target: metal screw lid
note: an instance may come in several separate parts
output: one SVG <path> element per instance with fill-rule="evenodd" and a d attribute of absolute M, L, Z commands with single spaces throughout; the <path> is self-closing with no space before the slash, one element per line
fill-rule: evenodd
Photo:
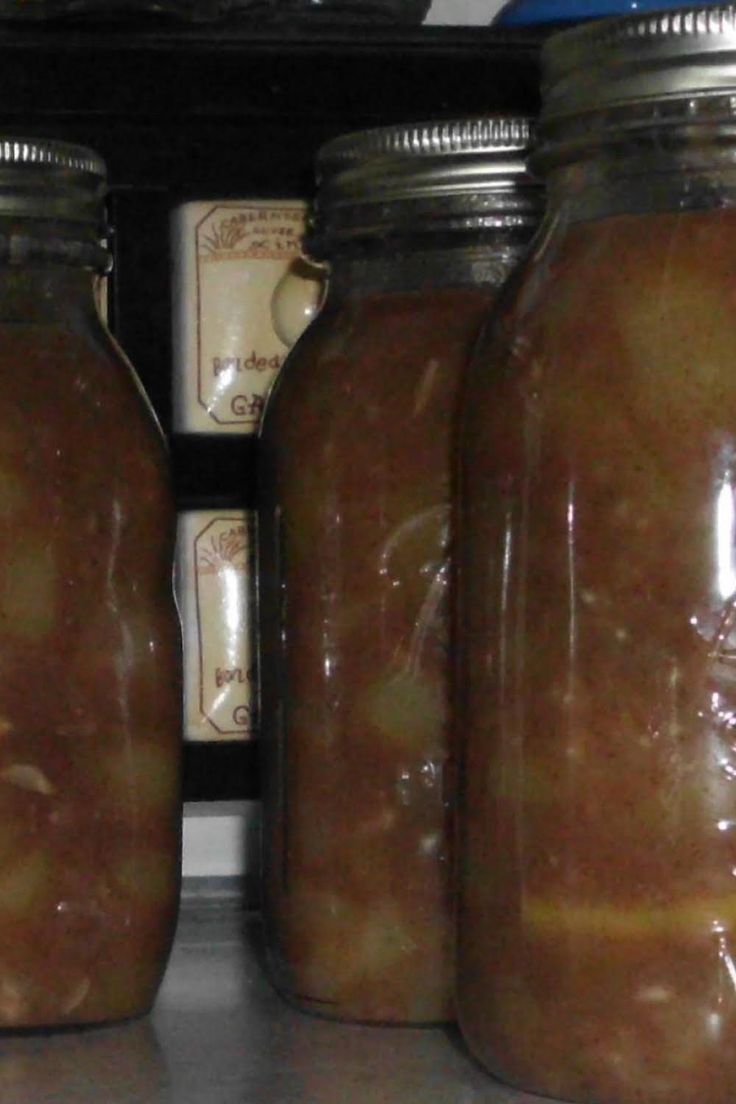
<path fill-rule="evenodd" d="M 638 102 L 665 99 L 685 99 L 736 93 L 736 5 L 710 5 L 668 10 L 592 22 L 554 35 L 546 42 L 542 52 L 542 125 L 569 117 Z"/>
<path fill-rule="evenodd" d="M 105 246 L 107 231 L 105 216 L 106 165 L 102 158 L 86 147 L 46 138 L 0 135 L 0 262 L 5 263 L 24 263 L 33 257 L 105 271 L 111 262 Z"/>
<path fill-rule="evenodd" d="M 531 141 L 532 123 L 527 117 L 496 116 L 392 125 L 343 135 L 322 146 L 317 155 L 318 194 L 315 206 L 315 232 L 310 241 L 317 254 L 328 239 L 377 235 L 398 226 L 439 229 L 442 220 L 453 226 L 460 218 L 465 229 L 480 227 L 510 211 L 522 211 L 529 202 L 510 197 L 518 188 L 534 190 L 536 204 L 542 203 L 539 186 L 526 172 L 526 157 Z"/>
<path fill-rule="evenodd" d="M 89 174 L 100 178 L 104 181 L 106 177 L 106 166 L 104 160 L 92 150 L 86 147 L 50 139 L 18 137 L 0 137 L 0 165 L 23 165 L 44 166 L 73 173 Z"/>
<path fill-rule="evenodd" d="M 499 178 L 513 178 L 525 172 L 524 158 L 530 143 L 531 122 L 528 118 L 497 117 L 395 125 L 342 135 L 323 146 L 317 154 L 317 176 L 323 194 L 337 202 L 371 197 L 379 193 L 382 199 L 406 198 L 441 192 L 464 191 L 472 187 L 491 188 Z"/>
<path fill-rule="evenodd" d="M 106 181 L 106 163 L 93 150 L 65 142 L 42 138 L 0 135 L 0 215 L 88 224 L 99 229 L 104 224 L 103 199 Z"/>
<path fill-rule="evenodd" d="M 373 162 L 377 158 L 403 159 L 418 164 L 420 159 L 457 154 L 480 154 L 486 152 L 523 151 L 529 146 L 531 123 L 528 118 L 506 117 L 488 117 L 471 119 L 415 123 L 382 127 L 345 134 L 327 143 L 319 150 L 317 159 L 318 169 L 323 173 L 334 173 L 346 167 Z"/>

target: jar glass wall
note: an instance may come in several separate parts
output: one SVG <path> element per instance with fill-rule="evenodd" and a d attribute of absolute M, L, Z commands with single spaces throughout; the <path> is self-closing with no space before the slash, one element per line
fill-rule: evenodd
<path fill-rule="evenodd" d="M 154 999 L 173 933 L 179 886 L 180 643 L 171 584 L 173 518 L 163 440 L 132 371 L 101 322 L 94 299 L 94 271 L 104 260 L 101 196 L 104 167 L 90 151 L 37 140 L 1 140 L 0 149 L 0 559 L 0 1027 L 48 1027 L 123 1019 L 146 1011 Z"/>
<path fill-rule="evenodd" d="M 452 1015 L 449 797 L 446 769 L 450 748 L 448 640 L 449 524 L 452 430 L 458 383 L 480 324 L 498 288 L 521 255 L 537 219 L 540 189 L 530 186 L 523 169 L 526 123 L 472 122 L 381 130 L 341 139 L 326 151 L 315 244 L 331 263 L 326 303 L 290 355 L 269 400 L 262 431 L 263 477 L 259 557 L 264 767 L 265 907 L 272 975 L 278 987 L 302 1007 L 338 1018 L 377 1022 L 434 1022 Z M 477 192 L 456 180 L 463 167 L 482 182 Z"/>
<path fill-rule="evenodd" d="M 733 648 L 736 592 L 736 378 L 733 373 L 736 218 L 732 101 L 718 90 L 693 100 L 687 92 L 703 75 L 698 50 L 708 48 L 725 55 L 734 48 L 733 11 L 726 16 L 627 21 L 567 33 L 547 46 L 548 97 L 537 161 L 547 173 L 550 212 L 534 253 L 476 356 L 464 398 L 459 542 L 459 617 L 463 639 L 461 723 L 467 738 L 462 774 L 459 945 L 459 1016 L 471 1049 L 491 1070 L 525 1090 L 598 1104 L 727 1102 L 736 1090 L 734 953 L 736 842 Z M 665 102 L 643 88 L 665 56 L 681 96 Z M 591 81 L 584 106 L 576 97 L 580 72 Z M 638 69 L 635 51 L 651 51 Z"/>

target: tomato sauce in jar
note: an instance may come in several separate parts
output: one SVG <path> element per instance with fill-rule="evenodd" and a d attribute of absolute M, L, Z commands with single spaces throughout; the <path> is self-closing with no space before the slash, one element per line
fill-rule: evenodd
<path fill-rule="evenodd" d="M 734 372 L 736 268 L 736 178 L 711 140 L 716 119 L 732 110 L 721 96 L 669 106 L 670 133 L 662 134 L 658 101 L 635 87 L 610 134 L 602 137 L 607 101 L 626 97 L 622 62 L 654 65 L 663 52 L 682 50 L 677 76 L 685 90 L 697 75 L 698 48 L 733 49 L 736 38 L 731 8 L 726 22 L 684 32 L 678 15 L 650 24 L 634 20 L 564 34 L 547 48 L 549 105 L 542 117 L 539 162 L 547 171 L 551 213 L 528 263 L 477 353 L 464 398 L 458 565 L 462 641 L 461 718 L 467 737 L 462 773 L 459 939 L 459 1017 L 471 1049 L 492 1071 L 525 1090 L 593 1104 L 728 1104 L 736 1091 L 736 680 L 736 376 Z M 597 101 L 577 104 L 571 70 L 602 67 Z M 592 143 L 576 145 L 578 120 Z"/>
<path fill-rule="evenodd" d="M 339 139 L 323 151 L 317 235 L 331 266 L 325 307 L 292 351 L 267 405 L 263 431 L 263 509 L 259 520 L 265 830 L 265 906 L 272 976 L 278 987 L 301 1007 L 340 1019 L 393 1023 L 435 1022 L 452 1016 L 452 921 L 447 763 L 450 747 L 448 631 L 449 518 L 453 421 L 459 378 L 498 287 L 521 255 L 537 219 L 539 188 L 528 183 L 522 163 L 529 129 L 523 120 L 491 120 L 449 124 L 444 134 L 430 125 L 388 128 Z M 474 188 L 456 182 L 461 165 L 474 170 Z M 450 185 L 456 192 L 441 208 L 436 197 Z"/>
<path fill-rule="evenodd" d="M 153 1001 L 168 955 L 178 901 L 180 837 L 179 764 L 180 710 L 180 642 L 171 584 L 173 517 L 163 440 L 132 372 L 98 317 L 93 294 L 93 270 L 105 261 L 99 244 L 104 166 L 90 151 L 36 139 L 0 143 L 0 329 L 0 1028 L 55 1027 L 123 1019 L 145 1012 Z M 16 202 L 12 220 L 2 208 L 10 193 Z"/>

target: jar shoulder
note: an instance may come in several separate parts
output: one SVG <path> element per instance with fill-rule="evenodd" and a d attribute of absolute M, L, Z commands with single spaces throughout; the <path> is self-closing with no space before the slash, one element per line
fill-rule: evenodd
<path fill-rule="evenodd" d="M 381 421 L 386 434 L 399 422 L 393 422 L 389 412 L 410 418 L 417 401 L 417 388 L 422 389 L 421 412 L 428 415 L 444 406 L 444 417 L 448 417 L 459 373 L 467 360 L 484 318 L 489 313 L 496 291 L 488 286 L 383 292 L 350 296 L 323 311 L 293 348 L 269 399 L 262 435 L 269 442 L 305 433 L 309 418 L 319 419 L 323 433 L 339 429 L 336 412 L 346 410 L 353 430 Z"/>

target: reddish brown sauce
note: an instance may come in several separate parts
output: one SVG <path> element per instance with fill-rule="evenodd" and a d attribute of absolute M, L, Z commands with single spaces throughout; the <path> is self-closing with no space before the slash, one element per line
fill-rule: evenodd
<path fill-rule="evenodd" d="M 493 1071 L 528 1090 L 594 1104 L 730 1104 L 736 1092 L 736 606 L 736 370 L 736 254 L 736 210 L 612 218 L 573 227 L 555 244 L 545 247 L 477 362 L 465 403 L 463 497 L 459 551 L 466 747 L 462 826 L 459 1009 L 462 1027 L 475 1054 Z"/>
<path fill-rule="evenodd" d="M 264 731 L 266 750 L 266 910 L 276 983 L 304 1007 L 340 1018 L 393 1023 L 445 1020 L 451 1013 L 451 939 L 445 766 L 448 754 L 447 543 L 451 466 L 451 434 L 458 378 L 492 294 L 486 289 L 367 295 L 321 315 L 288 362 L 267 412 L 263 439 L 266 507 L 260 520 Z"/>
<path fill-rule="evenodd" d="M 172 518 L 162 445 L 129 373 L 112 348 L 60 327 L 0 324 L 0 852 L 0 1028 L 95 1022 L 137 1015 L 150 1007 L 166 960 L 176 911 L 179 853 L 179 636 L 170 583 Z"/>

